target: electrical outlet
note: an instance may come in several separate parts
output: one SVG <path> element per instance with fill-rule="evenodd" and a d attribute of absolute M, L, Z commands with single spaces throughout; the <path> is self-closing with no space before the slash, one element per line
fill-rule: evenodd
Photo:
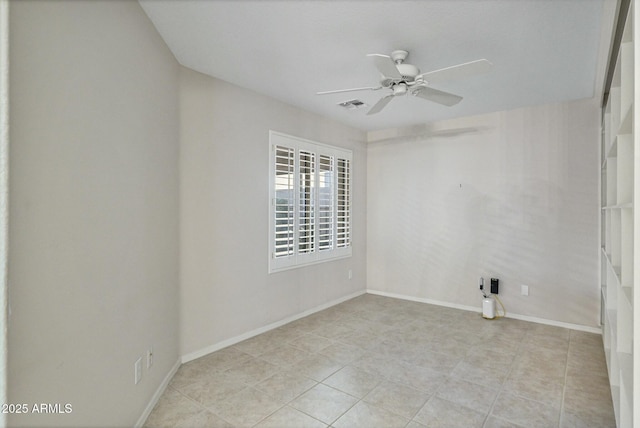
<path fill-rule="evenodd" d="M 153 363 L 153 347 L 151 346 L 147 351 L 147 369 L 149 369 L 152 367 Z"/>
<path fill-rule="evenodd" d="M 524 296 L 528 296 L 529 294 L 529 286 L 525 285 L 521 285 L 521 294 Z"/>
<path fill-rule="evenodd" d="M 134 383 L 137 384 L 139 383 L 142 377 L 142 357 L 141 357 L 137 359 L 134 365 L 134 373 L 135 377 L 134 379 Z"/>
<path fill-rule="evenodd" d="M 353 276 L 352 270 L 350 268 L 348 271 L 348 279 L 351 280 Z"/>

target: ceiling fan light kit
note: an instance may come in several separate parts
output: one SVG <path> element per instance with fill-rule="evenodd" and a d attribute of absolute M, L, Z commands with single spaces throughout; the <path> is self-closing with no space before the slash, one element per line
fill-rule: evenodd
<path fill-rule="evenodd" d="M 444 68 L 420 74 L 420 69 L 414 65 L 404 62 L 409 54 L 406 50 L 394 50 L 390 56 L 379 54 L 368 54 L 381 75 L 380 85 L 375 87 L 364 87 L 318 92 L 319 95 L 368 90 L 390 89 L 391 93 L 384 96 L 368 111 L 367 115 L 379 113 L 395 96 L 403 96 L 409 93 L 414 96 L 446 106 L 452 106 L 460 102 L 463 97 L 433 88 L 428 85 L 432 82 L 460 78 L 487 72 L 491 69 L 492 63 L 485 59 L 481 59 Z"/>

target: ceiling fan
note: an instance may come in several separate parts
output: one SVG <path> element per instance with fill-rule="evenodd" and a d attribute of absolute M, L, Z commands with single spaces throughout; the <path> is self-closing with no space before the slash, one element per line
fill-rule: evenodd
<path fill-rule="evenodd" d="M 368 90 L 390 89 L 392 91 L 383 97 L 368 111 L 367 115 L 379 113 L 394 97 L 408 94 L 447 106 L 453 106 L 462 100 L 461 96 L 438 90 L 429 86 L 430 83 L 449 79 L 459 78 L 486 72 L 491 69 L 492 63 L 485 59 L 481 59 L 444 68 L 420 74 L 420 68 L 404 62 L 409 53 L 403 50 L 394 50 L 390 56 L 379 54 L 370 54 L 366 56 L 372 58 L 376 67 L 382 76 L 379 86 L 354 88 L 319 92 L 317 94 L 322 95 L 346 92 Z"/>

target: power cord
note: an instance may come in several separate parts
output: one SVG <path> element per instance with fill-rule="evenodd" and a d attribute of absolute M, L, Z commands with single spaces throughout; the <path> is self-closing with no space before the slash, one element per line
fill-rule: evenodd
<path fill-rule="evenodd" d="M 503 312 L 503 314 L 501 315 L 496 314 L 496 319 L 505 317 L 507 312 L 506 311 L 505 307 L 502 302 L 499 298 L 497 294 L 494 296 L 499 303 L 502 308 Z"/>

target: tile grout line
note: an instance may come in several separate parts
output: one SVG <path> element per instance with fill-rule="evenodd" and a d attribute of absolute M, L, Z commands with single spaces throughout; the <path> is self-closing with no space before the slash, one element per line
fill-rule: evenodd
<path fill-rule="evenodd" d="M 227 423 L 234 425 L 232 423 L 215 412 L 213 412 L 210 408 L 206 407 L 202 404 L 188 396 L 181 391 L 177 389 L 173 388 L 170 388 L 201 408 L 201 411 L 191 416 L 195 416 L 202 413 L 205 411 L 214 415 Z"/>
<path fill-rule="evenodd" d="M 316 385 L 320 383 L 312 379 L 316 384 L 306 389 L 299 394 L 293 398 L 285 402 L 280 407 L 264 417 L 252 426 L 256 426 L 270 417 L 274 414 L 286 407 L 290 407 L 295 410 L 307 414 L 293 407 L 288 405 L 297 398 L 316 386 Z M 257 387 L 257 385 L 266 380 L 278 374 L 283 374 L 287 375 L 283 370 L 285 367 L 278 365 L 279 371 L 261 380 L 252 387 L 257 390 L 262 392 L 266 394 L 274 400 L 279 401 L 274 397 L 267 392 Z M 306 415 L 316 420 L 319 420 L 310 415 Z"/>
<path fill-rule="evenodd" d="M 491 405 L 488 413 L 485 418 L 483 426 L 487 424 L 489 417 L 493 416 L 493 411 L 497 402 L 499 398 L 503 392 L 507 393 L 504 389 L 504 385 L 508 380 L 513 372 L 514 371 L 517 357 L 520 355 L 523 348 L 523 338 L 518 343 L 517 351 L 516 352 L 510 368 L 495 397 Z M 505 418 L 495 416 L 503 420 L 505 420 L 516 425 L 520 425 Z"/>
<path fill-rule="evenodd" d="M 565 414 L 564 410 L 565 402 L 565 398 L 567 389 L 567 385 L 569 366 L 569 355 L 571 348 L 571 343 L 574 339 L 572 334 L 570 334 L 568 344 L 567 351 L 566 356 L 567 354 L 565 365 L 565 369 L 563 387 L 562 397 L 561 401 L 560 412 L 558 419 L 558 426 L 560 427 L 563 421 L 563 415 Z"/>

